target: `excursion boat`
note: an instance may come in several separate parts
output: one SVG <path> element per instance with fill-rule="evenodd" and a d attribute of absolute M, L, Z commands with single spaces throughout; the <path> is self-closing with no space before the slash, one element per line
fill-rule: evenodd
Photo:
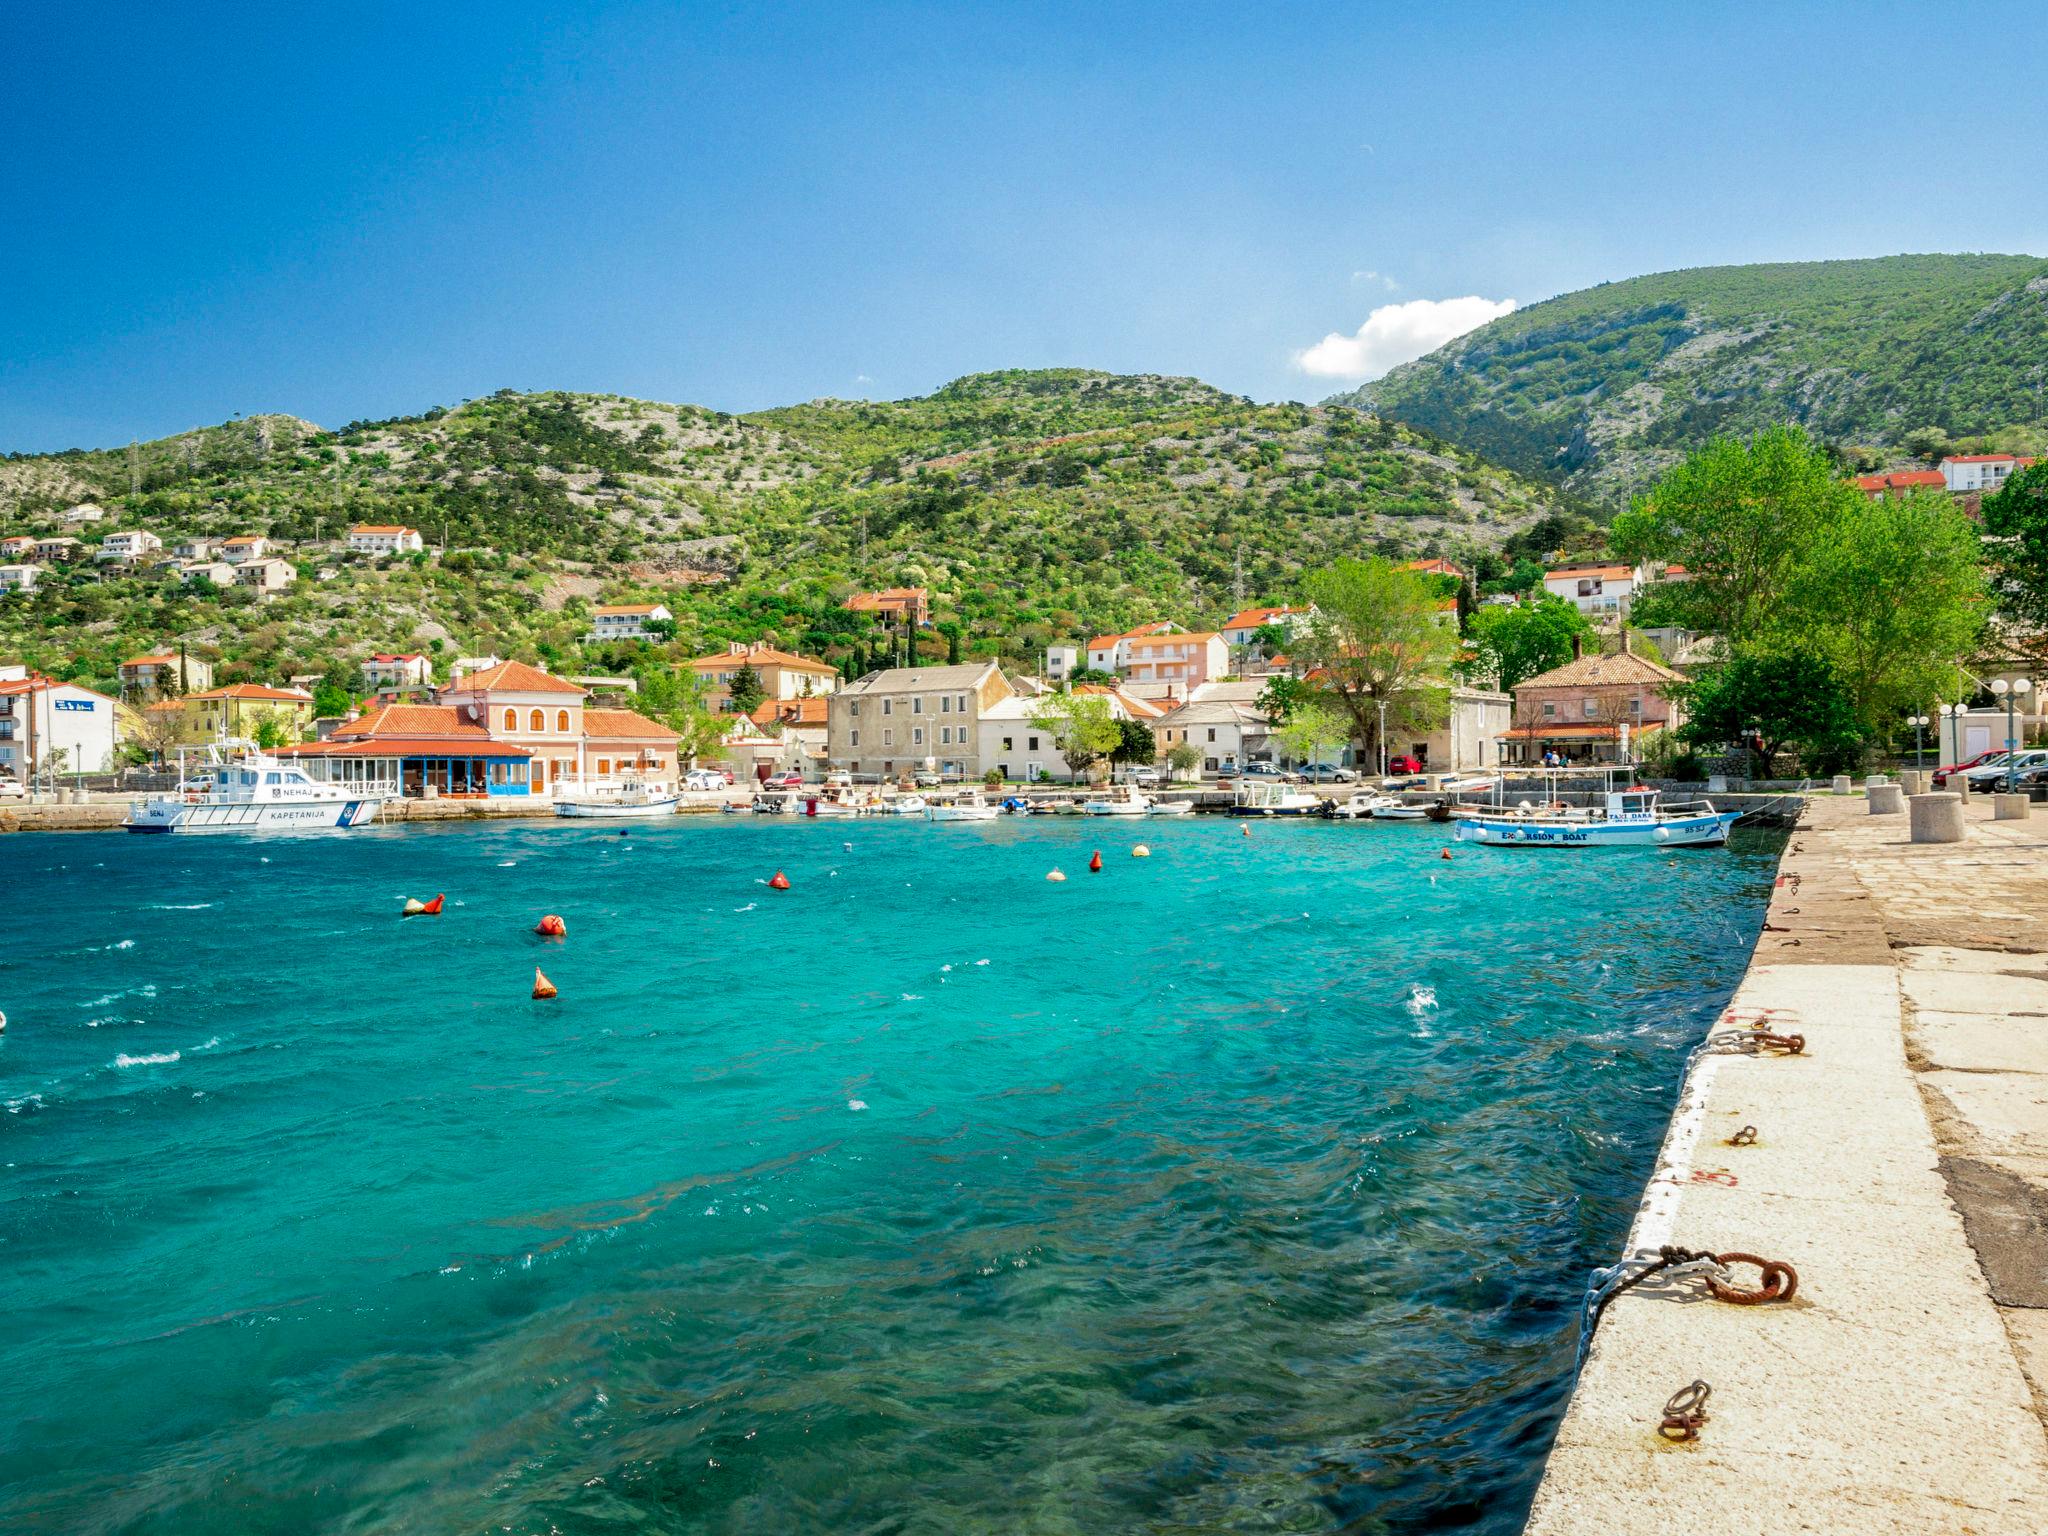
<path fill-rule="evenodd" d="M 597 781 L 555 791 L 554 810 L 556 816 L 583 819 L 645 819 L 674 816 L 681 796 L 664 784 L 637 778 Z"/>
<path fill-rule="evenodd" d="M 312 780 L 299 769 L 256 749 L 251 742 L 222 741 L 199 750 L 204 758 L 195 773 L 188 760 L 193 749 L 179 749 L 179 786 L 174 793 L 133 799 L 122 825 L 133 833 L 351 830 L 375 821 L 383 799 L 352 792 L 347 786 Z"/>
<path fill-rule="evenodd" d="M 1242 816 L 1306 816 L 1318 810 L 1323 803 L 1317 796 L 1300 787 L 1282 781 L 1242 781 L 1236 792 L 1230 814 Z"/>
<path fill-rule="evenodd" d="M 1003 806 L 989 803 L 979 789 L 970 789 L 949 800 L 929 803 L 924 813 L 929 820 L 935 822 L 978 822 L 998 819 L 1003 813 Z"/>
<path fill-rule="evenodd" d="M 1152 807 L 1152 802 L 1133 784 L 1111 787 L 1104 795 L 1084 801 L 1080 808 L 1083 814 L 1094 816 L 1134 816 L 1146 814 Z"/>
<path fill-rule="evenodd" d="M 1549 807 L 1489 810 L 1458 820 L 1453 838 L 1458 841 L 1505 847 L 1715 847 L 1724 845 L 1740 813 L 1718 812 L 1708 800 L 1662 805 L 1659 791 L 1639 785 L 1604 793 L 1605 808 L 1560 813 Z"/>

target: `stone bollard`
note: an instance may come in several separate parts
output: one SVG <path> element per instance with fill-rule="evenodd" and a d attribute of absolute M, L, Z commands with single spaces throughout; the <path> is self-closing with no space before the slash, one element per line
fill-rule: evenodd
<path fill-rule="evenodd" d="M 1998 792 L 1994 798 L 1994 819 L 1999 820 L 2026 820 L 2030 814 L 2030 800 L 2025 792 Z"/>
<path fill-rule="evenodd" d="M 1873 815 L 1901 815 L 1905 809 L 1903 789 L 1897 785 L 1876 785 L 1868 790 L 1868 812 Z"/>
<path fill-rule="evenodd" d="M 1852 793 L 1852 780 L 1850 775 L 1842 774 L 1833 777 L 1831 787 L 1832 793 L 1839 795 L 1846 795 Z"/>
<path fill-rule="evenodd" d="M 1900 773 L 1899 778 L 1900 786 L 1905 794 L 1914 795 L 1929 792 L 1928 773 L 1918 770 L 1905 770 Z"/>
<path fill-rule="evenodd" d="M 1965 829 L 1962 801 L 1957 795 L 1937 792 L 1912 797 L 1908 802 L 1910 819 L 1910 840 L 1914 843 L 1953 843 L 1963 841 Z"/>
<path fill-rule="evenodd" d="M 1959 800 L 1966 802 L 1970 799 L 1970 783 L 1965 775 L 1957 773 L 1950 776 L 1945 787 L 1946 792 L 1955 794 Z"/>
<path fill-rule="evenodd" d="M 1880 774 L 1872 774 L 1865 777 L 1864 785 L 1867 790 L 1885 786 L 1889 781 L 1886 775 Z"/>

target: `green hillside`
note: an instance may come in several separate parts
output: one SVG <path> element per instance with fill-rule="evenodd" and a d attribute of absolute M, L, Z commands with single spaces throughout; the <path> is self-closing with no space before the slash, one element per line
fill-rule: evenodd
<path fill-rule="evenodd" d="M 1565 505 L 1557 491 L 1495 468 L 1420 431 L 1347 410 L 1257 405 L 1192 380 L 1062 370 L 974 375 L 920 399 L 880 403 L 827 400 L 745 416 L 611 396 L 507 393 L 414 417 L 323 429 L 288 416 L 257 417 L 126 449 L 0 459 L 0 533 L 50 531 L 74 502 L 95 500 L 108 514 L 83 537 L 137 525 L 165 538 L 261 532 L 281 540 L 302 575 L 290 592 L 260 604 L 246 591 L 213 592 L 150 573 L 53 575 L 39 594 L 0 601 L 0 653 L 104 683 L 123 655 L 178 634 L 231 664 L 225 675 L 287 676 L 393 646 L 523 656 L 592 669 L 630 665 L 637 657 L 584 650 L 592 603 L 659 598 L 678 613 L 677 655 L 731 639 L 768 638 L 840 659 L 865 647 L 867 622 L 840 605 L 863 586 L 926 584 L 964 653 L 1026 659 L 1044 644 L 1162 616 L 1203 623 L 1226 615 L 1239 582 L 1250 600 L 1291 594 L 1299 571 L 1343 553 L 1478 555 Z M 410 523 L 448 553 L 379 561 L 345 554 L 335 541 L 355 521 Z"/>
<path fill-rule="evenodd" d="M 1953 439 L 1997 438 L 2000 446 L 2034 444 L 2048 423 L 2048 258 L 2004 255 L 1916 255 L 1864 260 L 1700 268 L 1606 284 L 1520 309 L 1329 403 L 1357 405 L 1430 430 L 1527 475 L 1544 476 L 1611 505 L 1713 435 L 1793 421 L 1843 450 L 1848 461 L 1874 464 Z"/>

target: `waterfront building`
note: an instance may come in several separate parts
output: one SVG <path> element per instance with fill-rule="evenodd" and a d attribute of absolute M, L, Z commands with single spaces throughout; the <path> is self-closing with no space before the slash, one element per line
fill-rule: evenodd
<path fill-rule="evenodd" d="M 781 700 L 831 694 L 840 688 L 839 671 L 822 660 L 789 653 L 760 642 L 750 644 L 731 643 L 724 651 L 694 658 L 685 664 L 703 684 L 705 705 L 717 713 L 730 708 L 732 682 L 743 668 L 754 671 L 766 699 Z"/>
<path fill-rule="evenodd" d="M 57 681 L 19 664 L 0 665 L 0 776 L 26 785 L 37 774 L 111 773 L 120 734 L 115 700 L 79 685 Z"/>
<path fill-rule="evenodd" d="M 1408 741 L 1389 741 L 1389 753 L 1415 756 L 1429 772 L 1464 772 L 1493 769 L 1502 765 L 1502 741 L 1512 727 L 1514 701 L 1510 694 L 1492 689 L 1459 685 L 1450 690 L 1444 722 L 1422 733 L 1410 732 Z"/>
<path fill-rule="evenodd" d="M 829 698 L 825 694 L 806 697 L 765 700 L 750 713 L 749 718 L 755 726 L 765 731 L 778 732 L 784 750 L 779 760 L 786 766 L 810 770 L 826 761 L 829 730 Z"/>
<path fill-rule="evenodd" d="M 337 724 L 322 740 L 281 748 L 277 756 L 297 763 L 313 779 L 342 784 L 367 795 L 446 798 L 469 799 L 530 795 L 537 785 L 531 750 L 518 744 L 493 740 L 490 732 L 457 706 L 393 703 Z"/>
<path fill-rule="evenodd" d="M 207 690 L 213 687 L 214 677 L 212 663 L 173 651 L 133 656 L 122 662 L 118 670 L 123 693 L 178 694 Z"/>
<path fill-rule="evenodd" d="M 935 771 L 951 777 L 978 778 L 989 765 L 982 758 L 979 721 L 992 706 L 1016 693 L 994 661 L 947 666 L 892 668 L 870 674 L 830 696 L 828 714 L 828 759 L 832 766 L 855 773 L 888 777 L 904 772 Z"/>
<path fill-rule="evenodd" d="M 422 653 L 375 653 L 363 661 L 361 668 L 364 680 L 371 689 L 421 687 L 428 684 L 432 677 L 430 659 Z"/>
<path fill-rule="evenodd" d="M 997 700 L 982 711 L 977 726 L 977 742 L 982 773 L 995 769 L 1004 780 L 1027 782 L 1067 777 L 1070 770 L 1051 733 L 1032 724 L 1032 717 L 1043 707 L 1044 693 L 1011 692 L 1011 696 Z M 1123 688 L 1099 684 L 1079 684 L 1072 689 L 1076 696 L 1103 698 L 1113 719 L 1136 719 L 1149 725 L 1167 712 L 1165 705 L 1135 696 Z"/>
<path fill-rule="evenodd" d="M 1544 581 L 1546 590 L 1574 604 L 1583 615 L 1596 619 L 1625 617 L 1635 594 L 1644 583 L 1641 567 L 1610 561 L 1570 562 L 1545 572 Z"/>
<path fill-rule="evenodd" d="M 271 545 L 266 537 L 259 535 L 246 535 L 230 538 L 222 542 L 219 549 L 220 558 L 231 565 L 265 557 L 269 552 Z"/>
<path fill-rule="evenodd" d="M 1634 652 L 1625 630 L 1620 651 L 1577 656 L 1573 661 L 1514 685 L 1513 726 L 1503 734 L 1502 760 L 1510 764 L 1539 764 L 1547 751 L 1575 762 L 1622 762 L 1639 758 L 1643 744 L 1653 733 L 1675 729 L 1683 722 L 1680 707 L 1667 690 L 1684 679 L 1671 668 Z"/>
<path fill-rule="evenodd" d="M 593 630 L 586 638 L 593 642 L 646 639 L 650 637 L 649 623 L 673 624 L 673 612 L 661 603 L 644 604 L 601 605 L 594 610 Z"/>
<path fill-rule="evenodd" d="M 1239 773 L 1252 762 L 1272 760 L 1271 723 L 1257 704 L 1223 693 L 1193 699 L 1159 717 L 1153 727 L 1160 758 L 1166 758 L 1177 746 L 1190 745 L 1202 754 L 1200 772 L 1213 775 Z"/>
<path fill-rule="evenodd" d="M 424 547 L 422 535 L 415 529 L 402 525 L 363 525 L 352 526 L 346 535 L 347 546 L 351 552 L 376 556 L 421 552 Z"/>
<path fill-rule="evenodd" d="M 0 592 L 33 592 L 41 575 L 41 568 L 33 564 L 15 563 L 11 564 L 0 564 Z"/>
<path fill-rule="evenodd" d="M 848 599 L 844 606 L 850 611 L 872 613 L 887 624 L 927 628 L 932 620 L 929 589 L 921 587 L 898 587 L 858 594 Z"/>
<path fill-rule="evenodd" d="M 531 754 L 530 786 L 537 792 L 589 777 L 609 777 L 630 769 L 668 782 L 676 776 L 678 733 L 630 710 L 588 706 L 588 691 L 573 682 L 518 661 L 506 661 L 466 674 L 440 691 L 441 702 L 461 710 L 465 719 L 482 727 L 493 741 L 525 746 Z"/>
<path fill-rule="evenodd" d="M 210 741 L 224 737 L 253 741 L 266 724 L 286 740 L 297 740 L 307 732 L 313 717 L 313 697 L 303 689 L 281 689 L 253 683 L 237 683 L 189 692 L 151 707 L 179 711 L 185 718 L 187 730 L 195 740 Z"/>

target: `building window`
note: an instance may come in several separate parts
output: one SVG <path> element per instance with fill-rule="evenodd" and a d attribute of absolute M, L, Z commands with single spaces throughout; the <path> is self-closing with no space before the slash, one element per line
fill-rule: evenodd
<path fill-rule="evenodd" d="M 1598 710 L 1598 701 L 1592 698 L 1588 698 L 1583 701 L 1583 717 L 1589 720 L 1596 718 Z"/>
<path fill-rule="evenodd" d="M 925 738 L 925 732 L 922 726 L 913 727 L 912 736 L 912 745 L 923 745 Z"/>
<path fill-rule="evenodd" d="M 888 716 L 892 714 L 892 700 L 885 697 L 882 701 L 882 712 L 884 716 Z"/>
<path fill-rule="evenodd" d="M 921 697 L 914 697 L 911 701 L 913 714 L 921 714 L 922 710 L 922 698 Z"/>
<path fill-rule="evenodd" d="M 517 732 L 517 711 L 508 707 L 504 712 L 504 729 L 508 732 Z"/>
<path fill-rule="evenodd" d="M 854 749 L 859 748 L 859 734 L 857 730 L 849 731 L 849 746 Z"/>
<path fill-rule="evenodd" d="M 534 733 L 545 733 L 545 719 L 544 712 L 540 709 L 536 708 L 530 711 L 529 722 L 529 730 Z"/>
<path fill-rule="evenodd" d="M 941 713 L 950 713 L 952 708 L 952 696 L 941 696 Z"/>
<path fill-rule="evenodd" d="M 893 728 L 885 728 L 883 734 L 883 739 L 882 744 L 886 747 L 893 747 Z"/>
<path fill-rule="evenodd" d="M 1630 699 L 1630 711 L 1633 716 L 1640 717 L 1643 709 L 1643 700 L 1639 697 Z"/>
<path fill-rule="evenodd" d="M 849 706 L 849 714 L 851 718 L 858 718 L 859 712 L 859 700 L 852 700 Z"/>
<path fill-rule="evenodd" d="M 964 694 L 959 696 L 957 706 L 958 712 L 963 713 L 969 712 L 968 695 Z"/>
<path fill-rule="evenodd" d="M 1006 736 L 1001 739 L 1002 750 L 1006 752 L 1013 750 L 1013 738 Z"/>
<path fill-rule="evenodd" d="M 564 734 L 568 734 L 570 730 L 570 716 L 568 710 L 564 709 L 557 712 L 557 732 Z"/>
<path fill-rule="evenodd" d="M 1542 706 L 1542 714 L 1546 719 L 1555 718 L 1556 714 L 1556 705 L 1554 701 L 1545 701 Z"/>
<path fill-rule="evenodd" d="M 1036 753 L 1039 749 L 1039 736 L 1033 735 L 1028 738 L 1028 751 Z"/>

